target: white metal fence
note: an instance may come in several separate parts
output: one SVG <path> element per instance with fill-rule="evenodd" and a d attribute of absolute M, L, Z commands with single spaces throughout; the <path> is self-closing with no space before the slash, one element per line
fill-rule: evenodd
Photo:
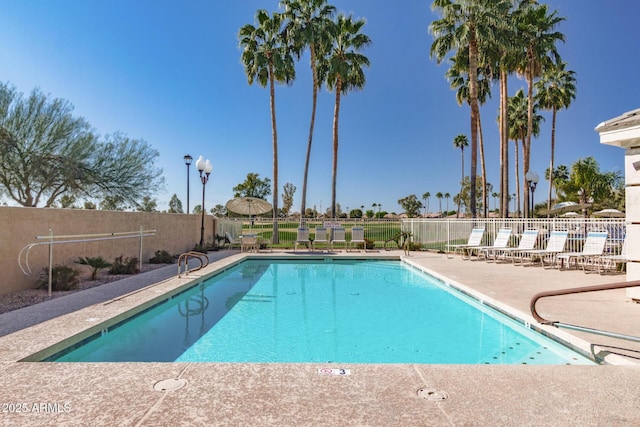
<path fill-rule="evenodd" d="M 382 249 L 386 241 L 397 236 L 402 231 L 411 232 L 411 240 L 417 248 L 444 251 L 447 245 L 466 243 L 473 227 L 480 227 L 485 229 L 483 244 L 491 245 L 499 228 L 511 228 L 512 234 L 510 246 L 517 246 L 522 232 L 526 229 L 538 229 L 540 233 L 536 247 L 545 248 L 546 238 L 551 231 L 562 230 L 570 231 L 565 251 L 580 251 L 586 235 L 589 231 L 608 231 L 607 251 L 615 254 L 619 252 L 625 236 L 625 218 L 543 218 L 525 219 L 521 218 L 457 219 L 429 219 L 421 218 L 399 219 L 357 219 L 304 219 L 303 224 L 310 229 L 310 238 L 315 237 L 315 227 L 324 226 L 328 228 L 339 227 L 345 228 L 348 242 L 351 238 L 351 227 L 364 227 L 365 237 L 377 249 Z M 244 219 L 218 219 L 216 234 L 222 235 L 227 231 L 234 237 L 250 233 L 259 235 L 265 242 L 273 242 L 273 219 L 255 219 L 251 221 Z M 300 221 L 288 219 L 278 219 L 278 244 L 273 246 L 286 248 L 293 247 Z"/>

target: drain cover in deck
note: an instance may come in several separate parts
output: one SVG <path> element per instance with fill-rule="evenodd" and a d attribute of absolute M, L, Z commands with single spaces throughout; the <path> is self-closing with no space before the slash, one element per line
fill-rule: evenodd
<path fill-rule="evenodd" d="M 162 380 L 154 384 L 154 389 L 157 391 L 172 391 L 177 390 L 183 387 L 187 384 L 187 381 L 184 379 L 171 378 L 169 379 Z"/>
<path fill-rule="evenodd" d="M 445 391 L 435 388 L 422 388 L 417 391 L 418 396 L 427 400 L 432 401 L 443 401 L 447 399 L 449 395 Z"/>

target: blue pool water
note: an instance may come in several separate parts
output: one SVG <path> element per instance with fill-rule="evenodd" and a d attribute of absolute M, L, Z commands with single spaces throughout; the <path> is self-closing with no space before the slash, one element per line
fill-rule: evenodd
<path fill-rule="evenodd" d="M 167 361 L 190 362 L 287 362 L 479 364 L 590 364 L 589 360 L 542 336 L 409 266 L 394 261 L 317 261 L 313 262 L 250 260 L 242 263 L 153 308 L 83 344 L 50 359 L 58 361 Z"/>

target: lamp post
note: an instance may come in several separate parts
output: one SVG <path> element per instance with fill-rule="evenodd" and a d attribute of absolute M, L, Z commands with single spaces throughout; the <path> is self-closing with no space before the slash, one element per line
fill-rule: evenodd
<path fill-rule="evenodd" d="M 204 228 L 205 206 L 205 188 L 212 170 L 212 165 L 208 158 L 205 162 L 202 156 L 200 156 L 196 162 L 196 167 L 199 172 L 200 177 L 203 187 L 201 216 L 202 214 L 201 227 L 201 234 L 199 246 L 203 250 L 204 242 L 204 234 L 205 226 Z"/>
<path fill-rule="evenodd" d="M 187 188 L 186 209 L 186 213 L 188 214 L 190 213 L 189 208 L 189 196 L 190 192 L 189 187 L 189 167 L 191 164 L 193 159 L 191 155 L 187 154 L 184 157 L 184 161 L 187 168 Z"/>
<path fill-rule="evenodd" d="M 539 181 L 539 176 L 536 172 L 528 171 L 525 176 L 525 178 L 530 188 L 531 194 L 530 213 L 530 217 L 533 218 L 534 216 L 534 194 L 536 186 Z"/>

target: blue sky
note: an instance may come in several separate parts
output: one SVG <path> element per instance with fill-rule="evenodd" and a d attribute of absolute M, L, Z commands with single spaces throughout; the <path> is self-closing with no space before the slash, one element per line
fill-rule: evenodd
<path fill-rule="evenodd" d="M 87 119 L 101 135 L 121 131 L 133 138 L 142 138 L 160 152 L 157 166 L 163 169 L 167 185 L 155 195 L 160 209 L 165 209 L 174 192 L 186 204 L 186 167 L 182 159 L 186 153 L 211 159 L 214 169 L 206 189 L 206 208 L 233 198 L 232 187 L 243 181 L 250 171 L 272 178 L 272 150 L 268 89 L 248 85 L 241 62 L 236 32 L 242 25 L 253 22 L 256 9 L 278 10 L 278 1 L 138 0 L 55 0 L 0 0 L 0 81 L 10 82 L 26 94 L 36 86 L 53 96 L 69 100 L 75 107 L 75 113 Z M 459 106 L 444 76 L 447 67 L 428 58 L 432 38 L 427 29 L 434 18 L 430 1 L 406 0 L 399 1 L 337 0 L 331 2 L 338 10 L 368 20 L 363 30 L 373 41 L 364 53 L 370 58 L 366 88 L 342 98 L 337 198 L 343 210 L 380 203 L 383 210 L 402 212 L 396 200 L 411 194 L 431 193 L 430 211 L 437 211 L 436 192 L 456 194 L 459 188 L 460 151 L 453 148 L 452 140 L 461 132 L 469 136 L 469 107 Z M 577 76 L 577 97 L 569 109 L 558 113 L 556 163 L 570 164 L 581 157 L 594 156 L 604 170 L 623 170 L 624 150 L 601 145 L 594 128 L 598 123 L 639 107 L 640 97 L 637 22 L 640 6 L 635 0 L 552 0 L 545 2 L 568 19 L 557 29 L 566 35 L 566 43 L 559 45 L 560 54 Z M 279 188 L 289 181 L 297 187 L 293 210 L 299 210 L 311 102 L 310 74 L 307 56 L 297 64 L 297 78 L 293 85 L 275 88 L 279 139 Z M 306 206 L 326 210 L 331 198 L 332 125 L 334 94 L 323 90 L 319 98 Z M 488 181 L 498 187 L 499 165 L 497 125 L 498 87 L 492 100 L 482 107 Z M 551 115 L 543 112 L 546 118 L 540 137 L 533 141 L 531 169 L 543 176 L 550 158 Z M 201 202 L 202 188 L 193 164 L 190 170 L 190 208 Z M 511 95 L 527 85 L 524 80 L 513 78 L 508 88 Z M 540 182 L 535 200 L 546 199 L 547 181 Z M 465 171 L 468 175 L 469 153 L 466 149 Z M 513 169 L 513 144 L 509 167 Z"/>

